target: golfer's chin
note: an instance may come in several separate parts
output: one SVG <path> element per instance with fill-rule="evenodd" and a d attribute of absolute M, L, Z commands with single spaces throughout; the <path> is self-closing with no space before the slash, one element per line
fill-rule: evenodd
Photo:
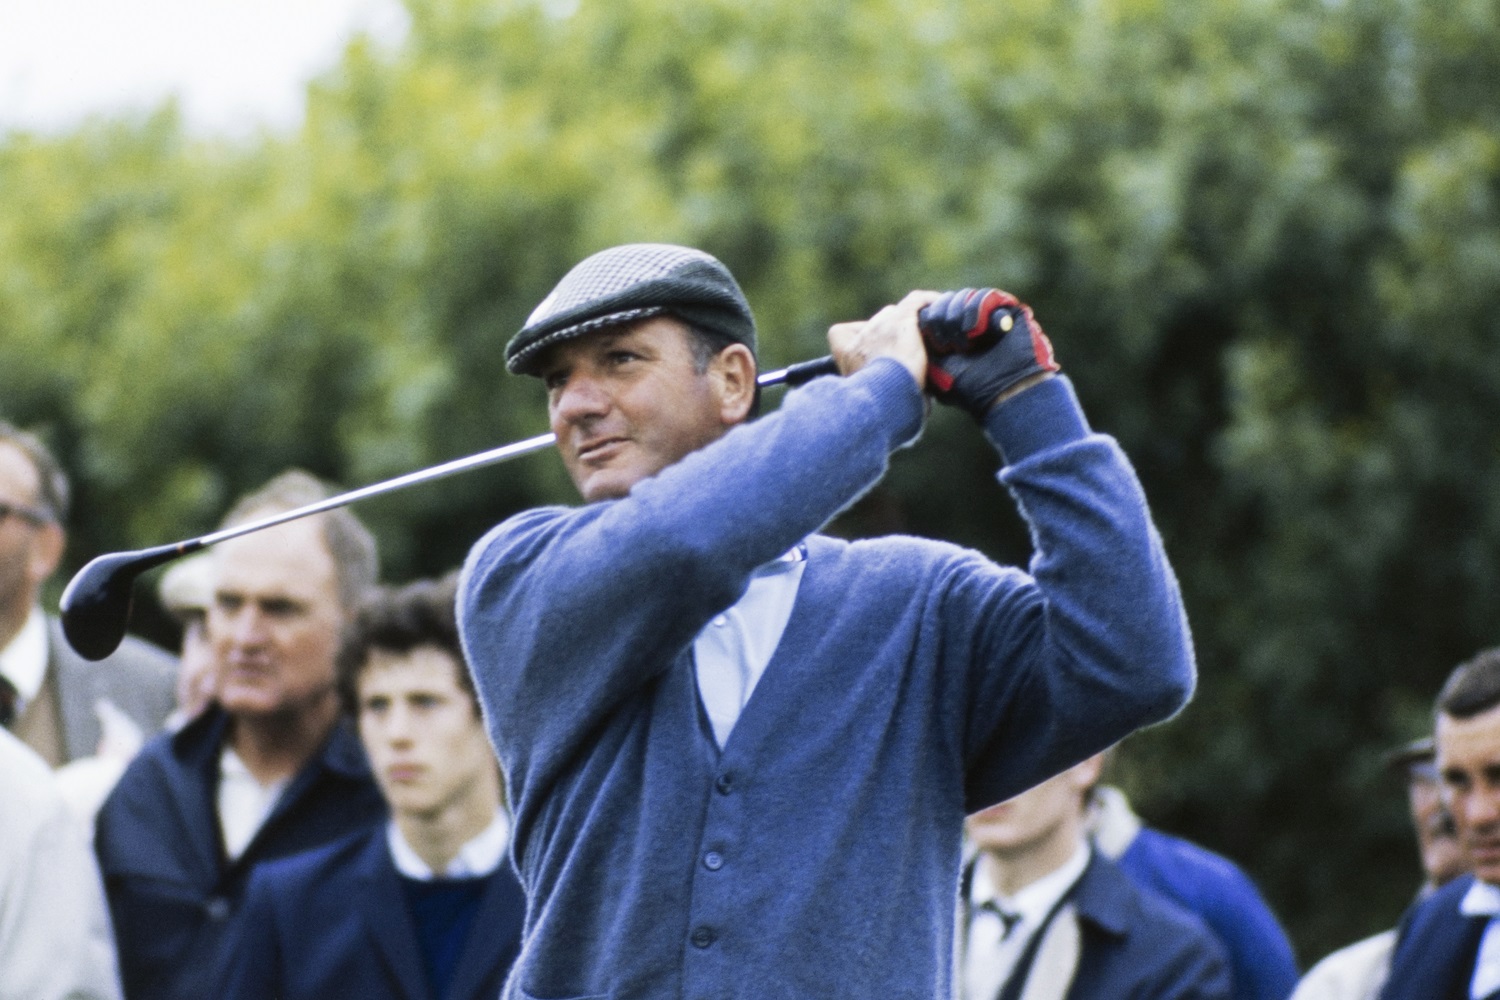
<path fill-rule="evenodd" d="M 592 468 L 586 467 L 574 470 L 572 477 L 579 492 L 586 503 L 623 498 L 638 481 L 647 477 L 651 473 L 624 463 L 618 465 L 610 464 Z"/>
<path fill-rule="evenodd" d="M 680 458 L 675 452 L 664 454 L 662 449 L 642 446 L 635 441 L 613 443 L 568 463 L 569 473 L 583 499 L 588 503 L 625 497 L 638 482 L 653 476 Z"/>

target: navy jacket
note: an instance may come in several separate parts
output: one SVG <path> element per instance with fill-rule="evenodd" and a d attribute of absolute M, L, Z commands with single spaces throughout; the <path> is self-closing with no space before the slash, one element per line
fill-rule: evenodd
<path fill-rule="evenodd" d="M 1115 863 L 1096 852 L 1066 899 L 1076 908 L 1080 939 L 1078 963 L 1067 996 L 1068 1000 L 1230 1000 L 1232 992 L 1228 960 L 1221 944 L 1198 917 L 1135 885 Z M 1023 994 L 1026 983 L 1013 980 L 1002 987 L 998 997 L 1007 1000 Z"/>
<path fill-rule="evenodd" d="M 489 876 L 447 997 L 434 997 L 425 976 L 417 935 L 382 827 L 376 827 L 304 854 L 265 865 L 253 874 L 245 899 L 245 914 L 228 963 L 223 1000 L 440 1000 L 495 1000 L 519 948 L 525 901 L 518 881 L 508 863 Z"/>
<path fill-rule="evenodd" d="M 98 814 L 95 844 L 119 951 L 121 975 L 127 1000 L 202 1000 L 219 994 L 218 966 L 223 945 L 239 916 L 241 899 L 250 871 L 261 862 L 312 848 L 385 818 L 385 808 L 360 745 L 347 724 L 339 723 L 319 753 L 295 776 L 244 853 L 232 863 L 225 858 L 216 810 L 219 760 L 229 718 L 219 709 L 212 708 L 180 731 L 153 739 L 131 763 Z"/>
<path fill-rule="evenodd" d="M 1082 945 L 1078 969 L 1068 996 L 1072 1000 L 1227 1000 L 1233 996 L 1227 957 L 1218 940 L 1198 918 L 1138 888 L 1118 867 L 1096 853 L 1071 894 L 1080 922 Z"/>
<path fill-rule="evenodd" d="M 1409 910 L 1402 922 L 1388 980 L 1380 996 L 1386 1000 L 1467 1000 L 1479 946 L 1487 921 L 1486 917 L 1466 917 L 1459 912 L 1459 904 L 1473 883 L 1473 876 L 1467 875 L 1447 885 Z"/>

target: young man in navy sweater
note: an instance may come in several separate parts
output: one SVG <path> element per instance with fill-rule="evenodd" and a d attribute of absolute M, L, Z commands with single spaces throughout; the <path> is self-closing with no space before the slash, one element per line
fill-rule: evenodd
<path fill-rule="evenodd" d="M 756 398 L 753 318 L 738 285 L 717 259 L 682 246 L 630 245 L 596 253 L 567 274 L 506 348 L 510 370 L 543 378 L 560 454 L 586 505 L 528 510 L 495 527 L 471 552 L 460 589 L 460 628 L 516 814 L 513 850 L 529 900 L 522 953 L 506 987 L 506 998 L 924 998 L 950 995 L 963 819 L 970 812 L 1010 797 L 1178 709 L 1190 695 L 1195 669 L 1178 593 L 1132 470 L 1112 440 L 1091 432 L 1030 311 L 1002 292 L 914 293 L 863 322 L 838 324 L 828 334 L 842 377 L 820 378 L 789 396 L 777 413 L 748 423 Z M 994 444 L 1037 545 L 1029 573 L 937 541 L 896 537 L 849 543 L 816 532 L 883 477 L 891 453 L 917 439 L 926 410 L 925 390 L 972 412 Z M 933 341 L 960 346 L 972 330 L 1008 330 L 987 350 L 928 356 L 917 315 L 926 306 Z"/>
<path fill-rule="evenodd" d="M 505 857 L 509 829 L 498 772 L 459 647 L 454 616 L 453 578 L 378 592 L 360 610 L 339 654 L 340 689 L 393 818 L 322 848 L 262 866 L 250 880 L 242 932 L 230 950 L 222 1000 L 328 1000 L 494 1000 L 517 952 L 524 906 L 521 889 Z"/>

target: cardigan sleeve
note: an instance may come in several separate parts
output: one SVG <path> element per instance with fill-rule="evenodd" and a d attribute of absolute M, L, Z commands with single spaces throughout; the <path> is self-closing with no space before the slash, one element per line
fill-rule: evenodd
<path fill-rule="evenodd" d="M 894 361 L 880 360 L 848 378 L 821 378 L 791 394 L 776 413 L 740 427 L 635 486 L 627 497 L 574 508 L 545 508 L 522 513 L 501 524 L 477 543 L 465 564 L 459 596 L 460 630 L 482 705 L 518 809 L 624 701 L 640 695 L 680 656 L 707 621 L 739 598 L 755 568 L 783 553 L 853 502 L 884 475 L 891 452 L 913 440 L 921 427 L 925 407 L 914 378 Z"/>
<path fill-rule="evenodd" d="M 1028 573 L 1017 576 L 976 557 L 955 569 L 944 590 L 944 615 L 952 661 L 944 665 L 964 728 L 962 742 L 967 771 L 966 806 L 971 811 L 1003 800 L 1114 744 L 1136 729 L 1168 718 L 1189 700 L 1196 680 L 1192 645 L 1178 588 L 1131 465 L 1111 438 L 1091 433 L 1067 379 L 1059 377 L 1027 390 L 991 411 L 985 429 L 1007 463 L 998 478 L 1011 491 L 1031 532 L 1034 550 Z"/>

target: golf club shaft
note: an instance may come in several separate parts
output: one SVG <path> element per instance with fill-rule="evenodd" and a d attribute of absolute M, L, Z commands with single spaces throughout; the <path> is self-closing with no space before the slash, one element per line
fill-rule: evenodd
<path fill-rule="evenodd" d="M 548 448 L 555 443 L 555 435 L 549 432 L 376 483 L 331 497 L 322 501 L 255 521 L 232 526 L 181 544 L 182 554 L 237 537 L 388 493 L 496 464 Z M 758 376 L 757 385 L 762 388 L 782 385 L 797 386 L 823 374 L 837 373 L 836 363 L 830 356 L 799 363 Z"/>

